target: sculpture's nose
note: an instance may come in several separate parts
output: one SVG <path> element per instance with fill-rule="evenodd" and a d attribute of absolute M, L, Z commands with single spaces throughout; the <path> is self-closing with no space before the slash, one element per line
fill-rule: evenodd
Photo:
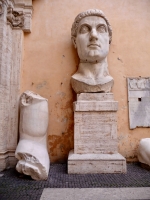
<path fill-rule="evenodd" d="M 91 31 L 90 36 L 90 41 L 93 40 L 97 40 L 98 38 L 97 31 L 94 27 Z"/>

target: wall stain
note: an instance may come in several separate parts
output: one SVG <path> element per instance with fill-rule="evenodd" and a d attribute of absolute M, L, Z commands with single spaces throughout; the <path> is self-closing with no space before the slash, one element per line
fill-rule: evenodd
<path fill-rule="evenodd" d="M 67 132 L 63 132 L 62 131 L 61 136 L 55 135 L 50 135 L 48 136 L 49 148 L 49 152 L 51 158 L 52 156 L 51 162 L 63 163 L 67 161 L 68 157 L 68 154 L 70 150 L 74 148 L 73 131 L 71 126 L 70 128 L 68 128 Z"/>
<path fill-rule="evenodd" d="M 45 81 L 42 82 L 37 84 L 36 88 L 39 89 L 41 89 L 47 85 L 47 82 Z"/>
<path fill-rule="evenodd" d="M 121 59 L 118 57 L 117 59 L 123 63 L 122 59 Z"/>
<path fill-rule="evenodd" d="M 57 121 L 59 121 L 59 126 L 61 126 L 60 132 L 54 133 L 51 132 L 48 137 L 48 146 L 50 158 L 52 163 L 63 163 L 67 161 L 69 151 L 73 149 L 74 147 L 74 126 L 73 107 L 73 98 L 67 99 L 65 93 L 61 91 L 60 91 L 55 94 L 59 97 L 59 98 L 55 104 L 55 114 L 57 117 Z"/>
<path fill-rule="evenodd" d="M 122 133 L 122 134 L 118 136 L 118 149 L 120 153 L 126 157 L 127 161 L 132 162 L 137 161 L 137 155 L 139 143 L 140 139 L 136 138 L 131 135 L 127 135 Z M 123 149 L 121 152 L 122 147 Z"/>

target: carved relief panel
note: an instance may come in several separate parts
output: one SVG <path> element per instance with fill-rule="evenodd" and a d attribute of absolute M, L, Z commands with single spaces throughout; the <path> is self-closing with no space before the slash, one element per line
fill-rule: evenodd
<path fill-rule="evenodd" d="M 4 14 L 3 13 L 3 6 L 1 0 L 0 2 L 0 15 Z"/>
<path fill-rule="evenodd" d="M 139 77 L 135 77 L 137 78 L 127 78 L 128 86 L 128 95 L 129 113 L 129 117 L 130 129 L 133 129 L 137 127 L 150 127 L 150 77 L 144 77 L 146 78 Z"/>
<path fill-rule="evenodd" d="M 8 22 L 13 26 L 11 27 L 23 27 L 24 25 L 24 15 L 23 11 L 18 12 L 13 10 L 13 8 L 12 7 L 8 7 L 7 12 L 8 12 L 7 17 Z"/>

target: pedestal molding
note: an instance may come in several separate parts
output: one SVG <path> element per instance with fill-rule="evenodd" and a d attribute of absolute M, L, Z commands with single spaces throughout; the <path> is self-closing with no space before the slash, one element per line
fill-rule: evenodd
<path fill-rule="evenodd" d="M 118 153 L 117 125 L 117 118 L 118 102 L 114 101 L 112 93 L 108 94 L 104 93 L 82 93 L 77 95 L 77 100 L 74 104 L 74 150 L 70 151 L 68 159 L 68 173 L 72 174 L 105 173 L 126 173 L 126 160 L 123 156 Z"/>

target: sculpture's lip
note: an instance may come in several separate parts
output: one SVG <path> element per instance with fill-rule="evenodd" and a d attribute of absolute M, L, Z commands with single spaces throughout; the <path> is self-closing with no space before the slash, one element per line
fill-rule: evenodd
<path fill-rule="evenodd" d="M 95 43 L 91 43 L 93 44 L 89 44 L 88 47 L 92 46 L 96 46 L 100 47 L 100 45 Z"/>

